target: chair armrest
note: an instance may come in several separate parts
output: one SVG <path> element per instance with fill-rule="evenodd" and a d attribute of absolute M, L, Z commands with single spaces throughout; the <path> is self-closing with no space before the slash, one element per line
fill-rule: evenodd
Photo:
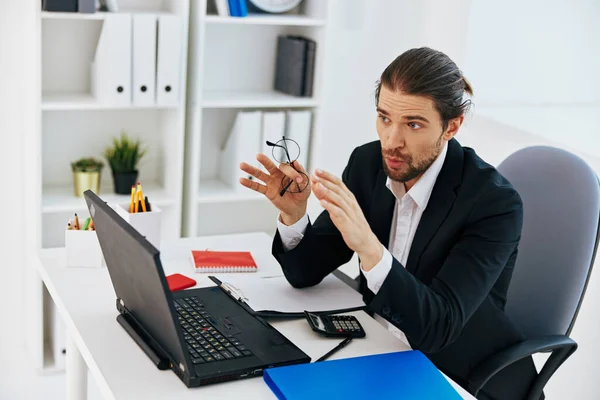
<path fill-rule="evenodd" d="M 560 350 L 560 357 L 553 364 L 558 363 L 553 370 L 545 372 L 551 375 L 577 348 L 577 343 L 565 335 L 555 335 L 544 337 L 524 340 L 513 345 L 491 356 L 474 368 L 468 379 L 469 385 L 469 391 L 475 394 L 499 371 L 509 365 L 519 360 L 537 353 L 551 351 Z M 544 371 L 542 369 L 541 376 Z M 551 376 L 547 376 L 547 380 Z"/>

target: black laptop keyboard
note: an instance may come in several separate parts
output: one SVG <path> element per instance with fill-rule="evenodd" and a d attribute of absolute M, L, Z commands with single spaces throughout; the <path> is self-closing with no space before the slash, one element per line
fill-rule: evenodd
<path fill-rule="evenodd" d="M 235 336 L 221 332 L 210 322 L 215 320 L 204 308 L 204 306 L 196 297 L 188 297 L 174 300 L 174 305 L 177 312 L 180 324 L 183 329 L 184 338 L 187 344 L 192 360 L 193 364 L 197 364 L 241 358 L 252 355 L 252 354 Z"/>

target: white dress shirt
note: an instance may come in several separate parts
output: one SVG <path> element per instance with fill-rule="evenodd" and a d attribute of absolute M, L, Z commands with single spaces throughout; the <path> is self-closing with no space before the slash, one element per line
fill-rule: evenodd
<path fill-rule="evenodd" d="M 445 160 L 447 149 L 447 142 L 438 157 L 407 193 L 404 184 L 387 178 L 386 185 L 396 199 L 388 247 L 383 249 L 382 259 L 369 272 L 361 269 L 367 281 L 367 286 L 373 293 L 377 294 L 392 267 L 393 256 L 405 267 L 413 240 L 423 212 L 426 208 L 435 183 Z M 309 222 L 308 216 L 306 213 L 295 225 L 287 226 L 277 219 L 278 230 L 285 250 L 292 250 L 301 240 Z M 394 326 L 386 321 L 377 314 L 375 318 L 399 338 L 409 345 L 404 334 Z"/>

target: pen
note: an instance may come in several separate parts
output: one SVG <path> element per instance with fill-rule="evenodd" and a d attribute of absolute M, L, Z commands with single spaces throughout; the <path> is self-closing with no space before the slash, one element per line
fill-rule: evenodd
<path fill-rule="evenodd" d="M 325 360 L 330 356 L 347 345 L 352 339 L 352 337 L 348 336 L 334 348 L 314 362 L 319 362 Z"/>

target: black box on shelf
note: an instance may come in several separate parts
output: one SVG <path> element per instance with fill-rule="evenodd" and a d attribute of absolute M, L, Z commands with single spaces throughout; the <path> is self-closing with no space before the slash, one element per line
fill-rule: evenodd
<path fill-rule="evenodd" d="M 93 13 L 96 11 L 96 7 L 95 0 L 42 0 L 42 10 L 52 12 L 70 12 Z"/>
<path fill-rule="evenodd" d="M 42 11 L 59 12 L 77 12 L 78 8 L 78 0 L 42 0 Z"/>
<path fill-rule="evenodd" d="M 316 42 L 310 39 L 301 36 L 287 35 L 278 35 L 274 88 L 277 91 L 299 97 L 311 97 L 313 92 L 314 73 L 316 53 Z"/>

